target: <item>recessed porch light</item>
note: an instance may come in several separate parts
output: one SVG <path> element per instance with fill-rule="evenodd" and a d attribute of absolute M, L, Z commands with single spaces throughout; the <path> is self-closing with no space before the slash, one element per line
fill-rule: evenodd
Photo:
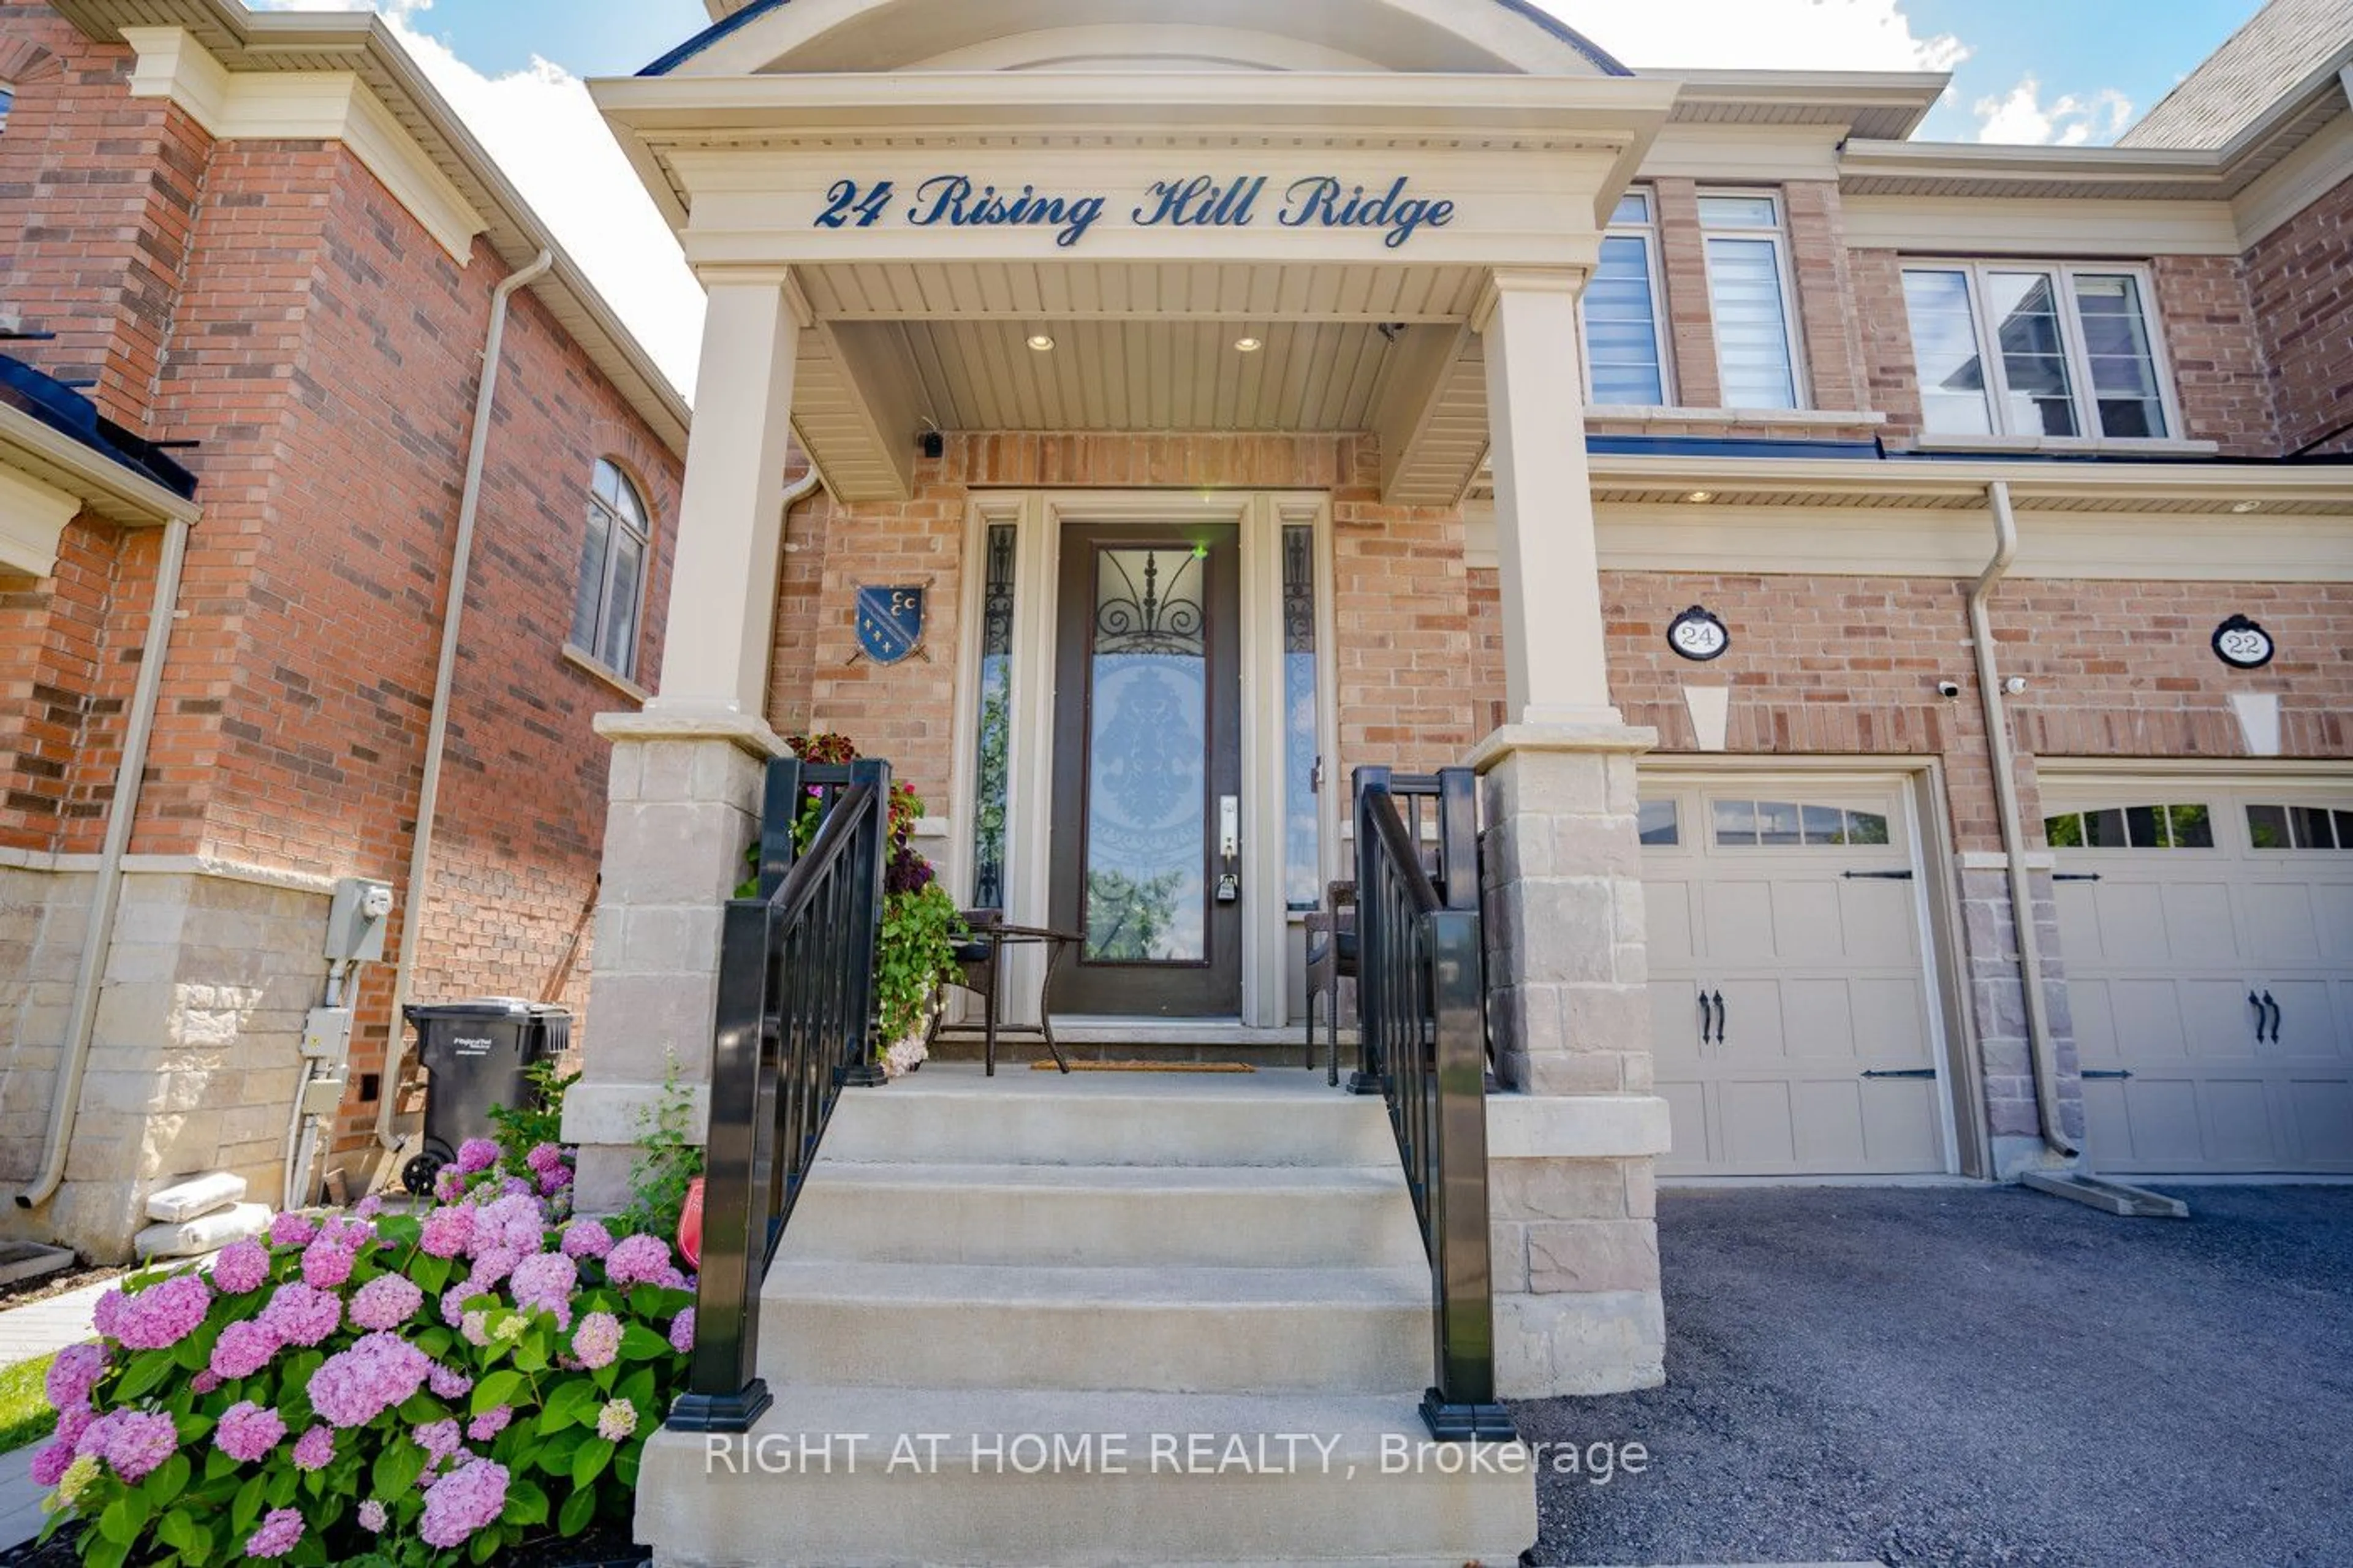
<path fill-rule="evenodd" d="M 2232 506 L 2231 510 L 2233 514 L 2242 515 L 2251 514 L 2261 510 L 2262 503 L 2254 500 L 2242 500 Z"/>
<path fill-rule="evenodd" d="M 1028 345 L 1032 351 L 1042 353 L 1051 352 L 1056 346 L 1056 340 L 1049 334 L 1039 333 L 1029 336 L 1027 341 Z"/>
<path fill-rule="evenodd" d="M 1246 335 L 1236 340 L 1234 346 L 1237 352 L 1247 354 L 1260 352 L 1264 346 L 1262 340 L 1257 337 Z"/>
<path fill-rule="evenodd" d="M 1687 501 L 1696 504 L 1704 504 L 1713 501 L 1715 498 L 1715 491 L 1701 489 L 1689 492 L 1685 498 Z"/>

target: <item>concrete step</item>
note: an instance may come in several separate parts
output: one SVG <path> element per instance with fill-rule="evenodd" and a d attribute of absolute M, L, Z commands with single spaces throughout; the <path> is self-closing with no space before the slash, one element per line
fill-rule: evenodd
<path fill-rule="evenodd" d="M 975 1266 L 805 1260 L 795 1253 L 791 1231 L 763 1287 L 758 1360 L 762 1375 L 776 1390 L 804 1383 L 890 1387 L 1259 1393 L 1300 1392 L 1415 1394 L 1429 1382 L 1430 1288 L 1427 1267 L 1372 1268 Z"/>
<path fill-rule="evenodd" d="M 1235 1075 L 1002 1072 L 993 1080 L 969 1066 L 944 1063 L 882 1089 L 845 1093 L 825 1134 L 824 1160 L 888 1163 L 913 1159 L 951 1163 L 1147 1166 L 1378 1165 L 1396 1163 L 1396 1145 L 1379 1101 L 1328 1089 L 1321 1073 L 1296 1069 Z"/>
<path fill-rule="evenodd" d="M 1426 1257 L 1394 1156 L 1384 1166 L 1176 1166 L 820 1162 L 796 1209 L 786 1247 L 797 1260 L 1082 1266 L 1418 1267 Z"/>
<path fill-rule="evenodd" d="M 1430 1444 L 1409 1396 L 1267 1397 L 1034 1391 L 802 1387 L 777 1391 L 777 1403 L 747 1441 L 659 1432 L 647 1447 L 638 1491 L 638 1539 L 658 1544 L 665 1568 L 752 1568 L 755 1565 L 1008 1564 L 1079 1568 L 1205 1564 L 1510 1564 L 1535 1540 L 1537 1522 L 1526 1449 L 1512 1446 L 1465 1447 Z"/>

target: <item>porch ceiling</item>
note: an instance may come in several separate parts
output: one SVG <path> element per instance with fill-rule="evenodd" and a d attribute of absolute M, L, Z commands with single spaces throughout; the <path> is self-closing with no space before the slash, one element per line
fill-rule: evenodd
<path fill-rule="evenodd" d="M 965 262 L 806 266 L 796 272 L 811 330 L 804 335 L 795 406 L 797 429 L 838 493 L 849 501 L 902 499 L 913 479 L 913 452 L 920 431 L 1373 433 L 1382 437 L 1385 490 L 1400 502 L 1444 505 L 1460 498 L 1487 450 L 1484 375 L 1477 339 L 1467 330 L 1489 272 L 1472 266 Z"/>

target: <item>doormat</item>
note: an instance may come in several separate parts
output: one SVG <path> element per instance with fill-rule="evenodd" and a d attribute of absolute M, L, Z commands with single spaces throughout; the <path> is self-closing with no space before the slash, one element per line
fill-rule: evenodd
<path fill-rule="evenodd" d="M 1250 1074 L 1258 1070 L 1252 1064 L 1212 1062 L 1201 1063 L 1129 1061 L 1088 1061 L 1071 1060 L 1070 1069 L 1074 1072 L 1181 1073 Z M 1030 1063 L 1032 1071 L 1056 1071 L 1056 1064 L 1050 1058 Z"/>

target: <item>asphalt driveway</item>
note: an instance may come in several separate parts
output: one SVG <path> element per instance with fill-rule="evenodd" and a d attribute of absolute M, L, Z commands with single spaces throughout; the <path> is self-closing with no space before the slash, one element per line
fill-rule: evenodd
<path fill-rule="evenodd" d="M 1521 1405 L 1522 1432 L 1533 1441 L 1642 1445 L 1641 1474 L 1620 1460 L 1607 1485 L 1555 1474 L 1543 1482 L 1540 1564 L 1831 1562 L 2145 1568 L 2353 1563 L 2353 1187 L 2190 1187 L 2190 1221 L 2124 1220 L 2018 1189 L 1786 1189 L 1670 1194 L 1659 1205 L 1670 1386 L 1637 1394 Z"/>

